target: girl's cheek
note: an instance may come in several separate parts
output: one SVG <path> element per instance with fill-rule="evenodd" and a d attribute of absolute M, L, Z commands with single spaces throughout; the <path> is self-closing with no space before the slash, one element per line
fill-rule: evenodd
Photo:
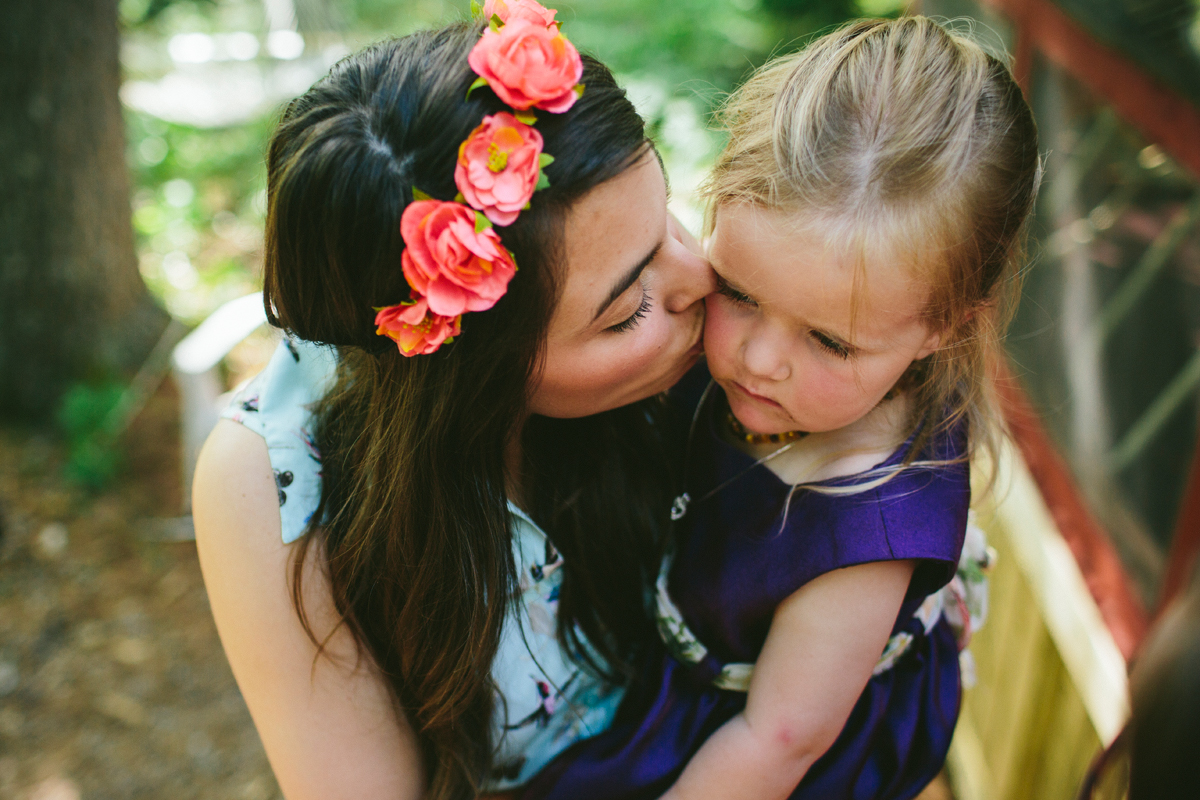
<path fill-rule="evenodd" d="M 730 360 L 736 351 L 740 336 L 740 326 L 735 315 L 731 314 L 717 295 L 709 295 L 706 299 L 706 313 L 704 335 L 704 346 L 706 357 L 709 362 Z"/>

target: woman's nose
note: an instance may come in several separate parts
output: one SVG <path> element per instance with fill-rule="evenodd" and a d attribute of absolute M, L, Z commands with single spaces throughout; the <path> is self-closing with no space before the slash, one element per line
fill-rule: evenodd
<path fill-rule="evenodd" d="M 703 298 L 717 289 L 715 275 L 697 240 L 671 216 L 668 245 L 671 249 L 671 279 L 665 300 L 666 310 L 676 313 L 686 311 Z"/>

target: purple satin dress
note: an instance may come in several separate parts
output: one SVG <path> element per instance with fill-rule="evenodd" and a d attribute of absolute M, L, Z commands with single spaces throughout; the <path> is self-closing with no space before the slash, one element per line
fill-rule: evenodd
<path fill-rule="evenodd" d="M 907 470 L 881 486 L 858 494 L 836 496 L 808 491 L 796 492 L 784 519 L 784 505 L 790 489 L 763 465 L 748 469 L 755 461 L 718 437 L 715 420 L 726 407 L 715 386 L 695 429 L 687 492 L 696 499 L 742 472 L 746 472 L 709 499 L 695 500 L 675 529 L 676 555 L 670 575 L 670 594 L 709 655 L 699 666 L 684 665 L 660 649 L 650 658 L 649 679 L 629 692 L 610 730 L 571 747 L 534 778 L 523 795 L 524 800 L 652 800 L 667 790 L 708 736 L 745 707 L 746 693 L 717 689 L 709 683 L 725 663 L 756 661 L 777 605 L 803 585 L 830 570 L 869 562 L 912 559 L 918 563 L 892 633 L 909 630 L 917 639 L 893 667 L 871 678 L 834 745 L 814 764 L 791 796 L 791 800 L 905 800 L 916 796 L 942 768 L 959 711 L 960 684 L 956 639 L 943 618 L 928 633 L 912 615 L 923 599 L 953 578 L 962 547 L 970 496 L 968 464 Z M 954 460 L 966 450 L 965 431 L 958 430 L 929 444 L 919 460 Z M 709 376 L 698 368 L 675 391 L 694 404 Z M 903 445 L 884 464 L 901 463 L 908 447 Z"/>

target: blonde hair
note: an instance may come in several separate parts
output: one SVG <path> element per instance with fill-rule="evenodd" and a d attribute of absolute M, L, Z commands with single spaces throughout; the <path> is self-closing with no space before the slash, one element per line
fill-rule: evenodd
<path fill-rule="evenodd" d="M 901 381 L 913 398 L 909 432 L 917 432 L 907 459 L 915 459 L 931 436 L 968 418 L 972 443 L 990 445 L 995 418 L 991 408 L 987 367 L 1019 299 L 1025 222 L 1031 213 L 1041 174 L 1036 125 L 1007 64 L 968 38 L 921 16 L 891 20 L 858 20 L 819 38 L 797 53 L 783 56 L 763 67 L 728 99 L 719 116 L 729 138 L 704 189 L 709 204 L 706 227 L 711 232 L 721 205 L 740 201 L 810 216 L 837 242 L 857 254 L 856 295 L 864 279 L 867 252 L 904 258 L 931 289 L 923 313 L 931 328 L 942 333 L 942 344 L 934 354 L 913 364 Z"/>

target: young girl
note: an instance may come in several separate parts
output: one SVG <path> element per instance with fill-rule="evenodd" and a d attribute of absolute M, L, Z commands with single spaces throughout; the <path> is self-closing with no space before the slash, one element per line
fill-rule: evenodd
<path fill-rule="evenodd" d="M 667 649 L 640 693 L 628 695 L 615 727 L 567 752 L 529 787 L 529 798 L 754 798 L 912 798 L 930 782 L 944 761 L 959 708 L 958 643 L 935 594 L 954 577 L 967 528 L 970 452 L 988 431 L 984 362 L 1017 291 L 1021 230 L 1033 203 L 1040 172 L 1034 121 L 1007 67 L 973 43 L 920 16 L 896 21 L 858 21 L 763 69 L 732 97 L 725 112 L 731 138 L 711 177 L 710 256 L 719 279 L 719 292 L 709 298 L 705 342 L 709 372 L 679 387 L 694 409 L 686 490 L 675 502 L 674 550 L 659 580 L 658 616 Z"/>

